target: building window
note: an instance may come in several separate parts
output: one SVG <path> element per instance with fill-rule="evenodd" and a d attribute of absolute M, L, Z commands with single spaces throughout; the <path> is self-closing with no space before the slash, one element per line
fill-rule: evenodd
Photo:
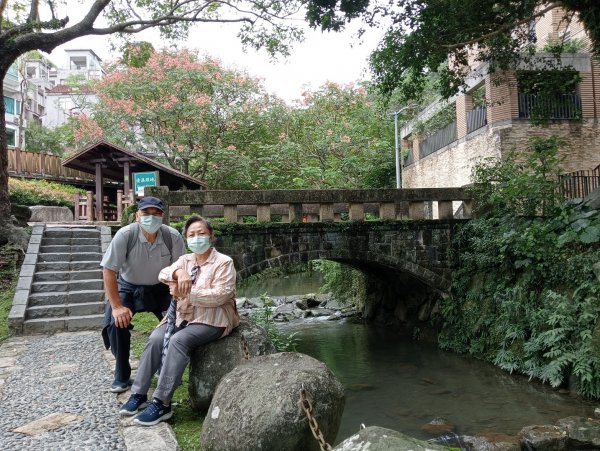
<path fill-rule="evenodd" d="M 10 97 L 4 96 L 5 112 L 8 114 L 15 114 L 15 99 L 14 99 Z"/>
<path fill-rule="evenodd" d="M 7 128 L 6 131 L 7 143 L 8 147 L 15 147 L 16 145 L 16 131 L 13 129 Z"/>
<path fill-rule="evenodd" d="M 84 56 L 80 56 L 76 57 L 71 57 L 70 59 L 70 63 L 71 69 L 79 70 L 83 70 L 87 68 L 87 58 Z"/>
<path fill-rule="evenodd" d="M 9 68 L 7 72 L 7 78 L 14 80 L 18 80 L 18 71 L 16 63 L 13 63 Z"/>

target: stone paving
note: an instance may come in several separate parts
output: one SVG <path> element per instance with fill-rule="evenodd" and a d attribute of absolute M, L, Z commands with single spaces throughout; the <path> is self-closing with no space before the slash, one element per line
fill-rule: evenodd
<path fill-rule="evenodd" d="M 177 450 L 177 442 L 169 425 L 164 423 L 151 427 L 143 427 L 132 424 L 132 417 L 121 418 L 118 411 L 121 403 L 128 397 L 128 393 L 116 395 L 108 391 L 112 380 L 112 355 L 104 349 L 99 331 L 57 333 L 53 335 L 36 335 L 12 337 L 0 345 L 0 443 L 3 450 L 119 450 L 130 451 Z"/>

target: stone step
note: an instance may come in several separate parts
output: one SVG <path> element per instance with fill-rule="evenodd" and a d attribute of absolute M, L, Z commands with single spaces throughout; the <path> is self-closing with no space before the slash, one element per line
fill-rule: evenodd
<path fill-rule="evenodd" d="M 42 253 L 70 253 L 74 252 L 83 253 L 88 253 L 90 252 L 97 253 L 101 252 L 101 248 L 100 244 L 85 244 L 83 245 L 41 245 L 39 252 Z"/>
<path fill-rule="evenodd" d="M 31 293 L 41 293 L 70 291 L 85 290 L 103 290 L 103 283 L 102 279 L 82 279 L 80 280 L 60 281 L 55 281 L 33 282 L 31 285 Z"/>
<path fill-rule="evenodd" d="M 98 252 L 91 252 L 87 253 L 42 253 L 38 254 L 38 262 L 54 262 L 58 261 L 62 262 L 83 261 L 96 261 L 100 262 L 102 258 L 102 253 Z"/>
<path fill-rule="evenodd" d="M 105 304 L 102 302 L 94 302 L 90 303 L 62 304 L 31 306 L 26 309 L 26 319 L 36 319 L 54 317 L 87 316 L 92 315 L 103 314 Z"/>
<path fill-rule="evenodd" d="M 29 295 L 29 305 L 32 306 L 50 305 L 63 304 L 90 303 L 95 302 L 104 302 L 105 296 L 105 292 L 102 290 L 80 290 L 68 292 L 34 293 Z"/>
<path fill-rule="evenodd" d="M 100 231 L 96 229 L 70 228 L 47 228 L 44 232 L 44 237 L 59 238 L 100 238 Z"/>
<path fill-rule="evenodd" d="M 52 318 L 30 319 L 25 320 L 23 324 L 23 334 L 44 333 L 48 333 L 60 331 L 72 331 L 101 329 L 104 321 L 104 314 L 99 314 L 97 315 L 71 316 L 64 318 Z"/>
<path fill-rule="evenodd" d="M 57 262 L 38 262 L 36 266 L 37 271 L 42 272 L 70 271 L 96 269 L 100 268 L 101 269 L 99 261 L 87 261 L 65 262 L 55 261 Z"/>
<path fill-rule="evenodd" d="M 100 237 L 90 238 L 59 238 L 43 237 L 41 241 L 41 246 L 62 245 L 67 245 L 71 246 L 80 245 L 97 245 L 100 241 Z"/>
<path fill-rule="evenodd" d="M 93 279 L 94 280 L 102 280 L 102 271 L 100 267 L 97 267 L 97 269 L 57 271 L 38 271 L 34 273 L 33 280 L 35 282 L 51 282 L 64 281 L 87 280 Z"/>

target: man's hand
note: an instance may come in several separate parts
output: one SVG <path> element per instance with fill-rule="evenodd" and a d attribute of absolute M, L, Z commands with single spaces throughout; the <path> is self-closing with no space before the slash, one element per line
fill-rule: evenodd
<path fill-rule="evenodd" d="M 131 321 L 133 315 L 130 309 L 126 307 L 122 306 L 117 308 L 113 308 L 112 313 L 116 326 L 120 328 L 124 328 L 128 327 Z"/>

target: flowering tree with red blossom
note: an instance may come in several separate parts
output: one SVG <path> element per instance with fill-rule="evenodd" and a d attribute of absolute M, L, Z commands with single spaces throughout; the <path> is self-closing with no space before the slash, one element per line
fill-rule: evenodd
<path fill-rule="evenodd" d="M 300 22 L 287 20 L 306 4 L 306 0 L 254 0 L 246 1 L 226 0 L 222 1 L 176 0 L 163 1 L 131 0 L 96 0 L 76 3 L 64 0 L 0 0 L 0 88 L 9 69 L 21 55 L 33 50 L 41 50 L 49 53 L 57 47 L 79 37 L 93 35 L 101 36 L 118 35 L 125 38 L 146 29 L 157 28 L 164 38 L 175 41 L 185 38 L 191 26 L 197 23 L 227 23 L 238 27 L 238 34 L 243 44 L 255 48 L 263 48 L 271 54 L 289 54 L 290 42 L 301 38 Z M 0 218 L 10 218 L 10 206 L 8 186 L 8 158 L 4 102 L 0 102 Z M 78 22 L 72 23 L 68 15 L 76 9 L 83 16 Z M 0 237 L 0 244 L 8 240 L 5 232 Z"/>
<path fill-rule="evenodd" d="M 84 145 L 102 138 L 136 150 L 154 154 L 174 168 L 205 181 L 213 188 L 223 188 L 229 186 L 223 172 L 230 173 L 251 157 L 253 147 L 258 143 L 269 142 L 268 111 L 275 100 L 265 92 L 259 81 L 238 70 L 223 67 L 218 60 L 208 57 L 198 58 L 195 53 L 188 50 L 170 51 L 164 50 L 151 54 L 145 64 L 139 67 L 115 66 L 95 87 L 99 100 L 92 117 L 80 117 L 75 130 L 75 140 Z"/>

